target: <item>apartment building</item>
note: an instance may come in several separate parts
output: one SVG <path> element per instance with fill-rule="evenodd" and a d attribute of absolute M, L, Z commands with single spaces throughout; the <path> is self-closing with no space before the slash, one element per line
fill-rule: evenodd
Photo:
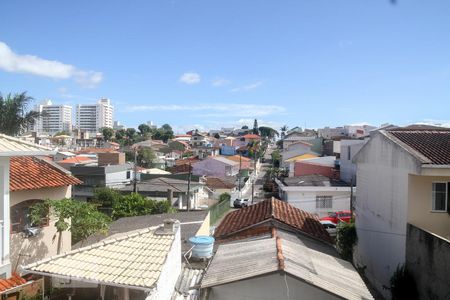
<path fill-rule="evenodd" d="M 96 104 L 86 105 L 77 105 L 76 112 L 76 127 L 94 133 L 98 132 L 100 128 L 106 127 L 113 128 L 113 114 L 114 108 L 111 104 L 110 100 L 106 98 L 101 98 Z"/>
<path fill-rule="evenodd" d="M 42 117 L 38 118 L 33 126 L 32 131 L 37 132 L 38 135 L 44 134 L 48 134 L 52 135 L 58 132 L 65 131 L 69 132 L 72 128 L 72 107 L 67 105 L 54 105 L 51 100 L 45 100 L 40 104 L 36 105 L 34 110 L 41 113 Z"/>

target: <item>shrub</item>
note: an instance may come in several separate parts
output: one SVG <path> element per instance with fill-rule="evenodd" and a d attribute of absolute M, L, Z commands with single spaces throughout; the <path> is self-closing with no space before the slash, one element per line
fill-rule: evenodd
<path fill-rule="evenodd" d="M 412 300 L 417 299 L 417 290 L 414 278 L 404 265 L 398 265 L 391 278 L 390 279 L 390 289 L 393 300 L 397 300 L 406 299 Z"/>
<path fill-rule="evenodd" d="M 219 197 L 219 202 L 228 201 L 230 201 L 231 197 L 232 196 L 228 193 L 222 193 Z"/>
<path fill-rule="evenodd" d="M 347 260 L 352 260 L 353 256 L 353 248 L 357 240 L 357 235 L 354 220 L 352 220 L 351 223 L 341 222 L 337 227 L 337 235 L 336 240 L 337 248 L 343 258 Z"/>

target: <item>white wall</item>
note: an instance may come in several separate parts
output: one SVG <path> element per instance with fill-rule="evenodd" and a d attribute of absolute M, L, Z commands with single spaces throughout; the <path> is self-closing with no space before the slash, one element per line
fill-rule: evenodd
<path fill-rule="evenodd" d="M 348 191 L 314 191 L 306 192 L 296 191 L 298 192 L 292 191 L 286 192 L 284 197 L 287 202 L 295 207 L 311 213 L 316 214 L 320 217 L 327 216 L 329 212 L 341 211 L 350 209 L 350 192 L 348 188 Z M 333 196 L 332 204 L 332 208 L 316 208 L 316 196 Z"/>
<path fill-rule="evenodd" d="M 340 145 L 340 179 L 345 182 L 350 183 L 352 179 L 356 177 L 356 164 L 352 162 L 353 157 L 355 156 L 367 141 L 367 140 L 341 140 Z M 348 154 L 350 149 L 350 160 Z"/>
<path fill-rule="evenodd" d="M 356 157 L 357 165 L 357 189 L 355 211 L 358 240 L 354 258 L 356 264 L 361 267 L 366 267 L 365 274 L 378 290 L 388 296 L 389 292 L 382 287 L 389 285 L 389 280 L 398 265 L 404 263 L 408 191 L 408 173 L 418 173 L 419 166 L 415 160 L 401 148 L 378 133 L 374 135 Z"/>
<path fill-rule="evenodd" d="M 336 296 L 289 275 L 283 275 L 279 273 L 274 273 L 245 280 L 241 280 L 220 286 L 216 286 L 210 289 L 209 300 L 249 299 L 269 300 L 278 299 L 309 299 L 322 300 L 342 299 Z"/>
<path fill-rule="evenodd" d="M 23 233 L 15 233 L 11 234 L 11 241 L 10 245 L 11 255 L 11 264 L 13 271 L 20 265 L 25 265 L 37 261 L 46 257 L 55 255 L 57 254 L 58 238 L 58 234 L 55 225 L 56 220 L 51 214 L 50 216 L 49 225 L 42 227 L 41 231 L 37 236 L 28 238 L 23 235 Z M 71 186 L 64 186 L 62 187 L 37 189 L 11 192 L 11 206 L 27 200 L 39 199 L 44 200 L 46 199 L 57 200 L 71 197 Z M 62 234 L 62 241 L 61 252 L 67 251 L 71 251 L 71 233 L 65 230 Z"/>
<path fill-rule="evenodd" d="M 176 223 L 177 229 L 172 246 L 167 256 L 157 283 L 156 289 L 149 294 L 146 300 L 170 300 L 174 291 L 176 283 L 181 272 L 181 249 L 180 226 L 178 222 Z"/>
<path fill-rule="evenodd" d="M 0 275 L 4 274 L 7 279 L 11 276 L 10 251 L 9 252 L 10 244 L 10 199 L 9 184 L 10 162 L 10 157 L 0 157 L 0 202 L 1 200 L 0 209 L 0 220 L 4 222 L 0 227 L 1 239 L 0 252 L 1 250 Z"/>

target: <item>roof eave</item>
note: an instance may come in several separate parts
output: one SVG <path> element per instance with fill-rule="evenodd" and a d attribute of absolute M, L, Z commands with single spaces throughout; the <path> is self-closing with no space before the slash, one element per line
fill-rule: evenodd
<path fill-rule="evenodd" d="M 53 151 L 49 150 L 47 151 L 12 151 L 0 152 L 0 157 L 4 157 L 23 156 L 40 156 L 53 155 L 57 153 L 57 151 Z"/>

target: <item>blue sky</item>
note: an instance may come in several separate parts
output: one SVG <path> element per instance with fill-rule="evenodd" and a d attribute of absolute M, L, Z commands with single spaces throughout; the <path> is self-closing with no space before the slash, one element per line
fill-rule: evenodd
<path fill-rule="evenodd" d="M 91 103 L 102 97 L 110 97 L 116 109 L 115 118 L 128 126 L 135 126 L 150 119 L 160 125 L 169 122 L 178 132 L 196 126 L 206 129 L 250 123 L 256 118 L 262 123 L 277 127 L 281 125 L 311 127 L 334 126 L 366 122 L 375 125 L 387 122 L 398 124 L 417 122 L 450 122 L 450 1 L 398 0 L 394 6 L 388 0 L 323 1 L 317 0 L 270 1 L 213 1 L 209 0 L 121 1 L 9 1 L 0 1 L 0 93 L 26 91 L 38 101 L 48 97 L 55 103 Z"/>

